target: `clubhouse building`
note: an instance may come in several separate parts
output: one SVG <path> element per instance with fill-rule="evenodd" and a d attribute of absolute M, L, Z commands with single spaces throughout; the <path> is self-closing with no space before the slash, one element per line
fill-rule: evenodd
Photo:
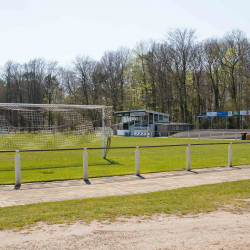
<path fill-rule="evenodd" d="M 114 135 L 123 136 L 140 136 L 145 137 L 160 136 L 168 136 L 171 134 L 180 132 L 187 131 L 194 129 L 194 124 L 178 123 L 169 123 L 169 114 L 154 111 L 146 110 L 131 110 L 129 111 L 120 111 L 114 112 L 116 118 L 116 122 L 113 126 Z"/>

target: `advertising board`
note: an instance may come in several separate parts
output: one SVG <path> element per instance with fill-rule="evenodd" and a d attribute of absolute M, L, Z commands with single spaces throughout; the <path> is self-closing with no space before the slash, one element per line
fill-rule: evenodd
<path fill-rule="evenodd" d="M 248 110 L 244 111 L 240 111 L 240 115 L 243 116 L 249 116 L 250 115 L 250 111 Z"/>
<path fill-rule="evenodd" d="M 217 117 L 217 112 L 207 112 L 207 117 Z"/>
<path fill-rule="evenodd" d="M 226 111 L 222 111 L 224 112 L 217 112 L 217 117 L 227 117 L 228 116 L 228 112 Z"/>
<path fill-rule="evenodd" d="M 200 112 L 202 113 L 197 113 L 197 117 L 207 117 L 207 116 L 206 112 Z"/>
<path fill-rule="evenodd" d="M 235 116 L 240 116 L 240 111 L 232 111 L 232 115 Z"/>
<path fill-rule="evenodd" d="M 147 114 L 144 114 L 148 112 L 134 112 L 132 113 L 131 111 L 130 116 L 144 116 Z"/>

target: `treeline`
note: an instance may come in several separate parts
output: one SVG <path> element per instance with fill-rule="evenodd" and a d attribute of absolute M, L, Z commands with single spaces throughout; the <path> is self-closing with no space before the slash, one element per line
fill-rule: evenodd
<path fill-rule="evenodd" d="M 250 43 L 244 32 L 237 30 L 233 30 L 227 33 L 221 38 L 212 38 L 199 42 L 195 31 L 190 29 L 177 29 L 168 31 L 165 41 L 159 42 L 154 41 L 138 43 L 133 50 L 122 47 L 116 51 L 107 51 L 98 62 L 87 56 L 77 56 L 69 67 L 62 67 L 55 61 L 48 61 L 38 58 L 23 64 L 11 61 L 6 62 L 1 70 L 0 89 L 0 102 L 31 103 L 60 103 L 94 105 L 99 104 L 112 105 L 114 111 L 132 109 L 146 109 L 169 113 L 172 122 L 184 122 L 195 123 L 197 112 L 216 111 L 234 111 L 250 109 L 249 105 L 250 97 Z M 239 118 L 229 120 L 229 128 L 238 128 L 240 123 Z M 203 127 L 208 127 L 209 121 L 203 120 Z M 217 128 L 221 126 L 218 119 Z"/>

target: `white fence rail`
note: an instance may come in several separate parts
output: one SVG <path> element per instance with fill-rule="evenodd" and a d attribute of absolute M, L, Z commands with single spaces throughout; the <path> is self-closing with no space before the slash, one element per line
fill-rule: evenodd
<path fill-rule="evenodd" d="M 229 146 L 228 153 L 228 166 L 231 167 L 233 166 L 233 150 L 232 143 L 206 143 L 204 144 L 190 144 L 168 145 L 160 145 L 152 146 L 120 147 L 110 147 L 109 149 L 126 149 L 136 148 L 135 155 L 135 173 L 138 177 L 140 174 L 140 155 L 139 148 L 165 147 L 181 146 L 185 146 L 187 147 L 186 152 L 186 169 L 187 171 L 191 171 L 191 146 L 213 145 L 217 145 L 230 144 Z M 83 177 L 84 181 L 88 181 L 88 155 L 87 150 L 100 149 L 108 149 L 99 147 L 97 148 L 86 148 L 64 149 L 60 149 L 32 150 L 26 150 L 14 151 L 12 150 L 0 151 L 0 153 L 9 152 L 16 152 L 15 159 L 15 186 L 21 186 L 21 161 L 19 153 L 20 152 L 44 151 L 51 151 L 80 150 L 84 150 L 83 155 Z M 240 144 L 244 143 L 246 144 L 250 143 L 250 142 L 236 142 L 233 144 Z"/>

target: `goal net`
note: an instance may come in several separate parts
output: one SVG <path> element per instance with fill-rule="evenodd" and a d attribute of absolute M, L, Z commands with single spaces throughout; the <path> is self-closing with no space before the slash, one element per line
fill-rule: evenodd
<path fill-rule="evenodd" d="M 55 148 L 80 147 L 84 145 L 88 142 L 94 142 L 99 140 L 103 141 L 102 147 L 106 147 L 106 143 L 110 142 L 110 138 L 112 134 L 111 124 L 112 108 L 111 106 L 94 105 L 69 105 L 47 104 L 29 104 L 7 103 L 0 103 L 0 149 L 12 149 L 16 150 L 25 149 L 42 149 Z M 104 158 L 106 155 L 102 154 Z"/>

